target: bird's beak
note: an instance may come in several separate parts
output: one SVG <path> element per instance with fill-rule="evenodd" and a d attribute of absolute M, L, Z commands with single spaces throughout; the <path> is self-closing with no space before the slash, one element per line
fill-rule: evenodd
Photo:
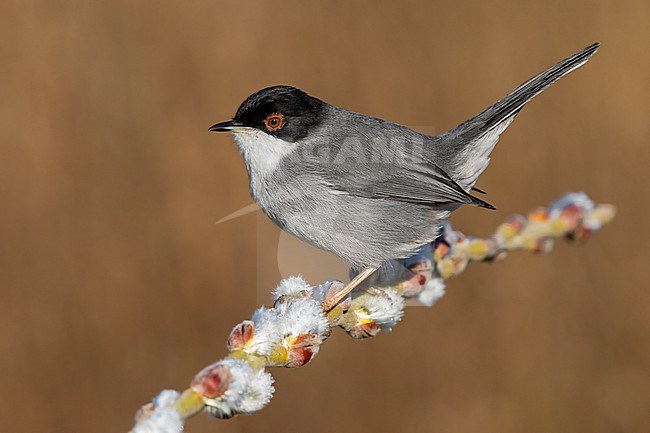
<path fill-rule="evenodd" d="M 209 128 L 210 133 L 211 132 L 226 132 L 231 131 L 241 126 L 233 120 L 222 122 L 214 125 Z"/>

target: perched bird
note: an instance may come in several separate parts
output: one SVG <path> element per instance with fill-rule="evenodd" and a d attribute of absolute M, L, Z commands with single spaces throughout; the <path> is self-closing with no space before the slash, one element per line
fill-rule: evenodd
<path fill-rule="evenodd" d="M 268 217 L 285 231 L 322 249 L 336 254 L 361 271 L 340 296 L 344 296 L 388 260 L 407 257 L 423 245 L 435 239 L 439 231 L 439 221 L 464 204 L 493 209 L 490 204 L 470 194 L 479 176 L 487 167 L 491 152 L 499 138 L 525 104 L 555 81 L 585 63 L 600 45 L 596 43 L 565 59 L 521 85 L 481 113 L 445 133 L 435 136 L 424 135 L 398 124 L 338 108 L 291 86 L 272 86 L 254 93 L 241 104 L 232 120 L 213 125 L 208 130 L 231 132 L 243 157 L 248 172 L 252 197 Z"/>

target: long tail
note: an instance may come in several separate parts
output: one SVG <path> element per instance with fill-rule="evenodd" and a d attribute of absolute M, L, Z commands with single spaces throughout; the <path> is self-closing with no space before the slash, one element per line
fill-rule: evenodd
<path fill-rule="evenodd" d="M 525 104 L 563 76 L 586 63 L 599 47 L 599 43 L 594 43 L 527 81 L 478 115 L 459 125 L 450 131 L 435 138 L 441 142 L 436 143 L 436 155 L 444 161 L 448 174 L 464 189 L 468 191 L 472 188 L 478 177 L 485 169 L 489 163 L 489 156 L 497 142 L 500 134 L 505 130 Z"/>

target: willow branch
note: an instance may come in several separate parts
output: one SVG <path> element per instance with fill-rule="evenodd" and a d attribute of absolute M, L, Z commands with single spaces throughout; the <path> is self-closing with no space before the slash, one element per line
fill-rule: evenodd
<path fill-rule="evenodd" d="M 553 239 L 584 240 L 614 218 L 615 207 L 604 204 L 596 205 L 583 193 L 569 193 L 547 206 L 534 209 L 525 216 L 515 215 L 507 218 L 488 239 L 471 237 L 453 229 L 448 221 L 444 221 L 442 233 L 435 242 L 425 246 L 410 258 L 394 262 L 382 268 L 366 286 L 346 297 L 332 310 L 324 312 L 320 304 L 335 297 L 344 284 L 337 281 L 327 281 L 314 287 L 299 277 L 283 279 L 274 291 L 274 306 L 257 309 L 251 319 L 242 322 L 233 328 L 227 342 L 228 356 L 206 367 L 195 376 L 188 389 L 180 393 L 172 390 L 164 390 L 137 412 L 132 433 L 178 433 L 183 432 L 185 421 L 201 411 L 221 419 L 256 412 L 268 404 L 274 391 L 272 375 L 266 370 L 271 367 L 301 367 L 313 359 L 334 328 L 340 327 L 353 338 L 367 338 L 389 330 L 403 317 L 405 302 L 416 302 L 431 306 L 445 294 L 445 279 L 461 274 L 469 263 L 503 260 L 510 251 L 523 250 L 538 253 L 551 251 Z"/>

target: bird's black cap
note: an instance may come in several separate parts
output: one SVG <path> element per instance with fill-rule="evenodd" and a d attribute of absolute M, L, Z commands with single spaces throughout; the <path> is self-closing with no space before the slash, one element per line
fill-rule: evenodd
<path fill-rule="evenodd" d="M 240 127 L 246 127 L 255 128 L 288 142 L 296 142 L 306 137 L 312 129 L 318 126 L 322 121 L 326 107 L 324 102 L 295 87 L 283 85 L 279 85 L 263 89 L 251 95 L 241 104 L 232 120 L 216 124 L 210 127 L 209 131 L 227 131 Z"/>

